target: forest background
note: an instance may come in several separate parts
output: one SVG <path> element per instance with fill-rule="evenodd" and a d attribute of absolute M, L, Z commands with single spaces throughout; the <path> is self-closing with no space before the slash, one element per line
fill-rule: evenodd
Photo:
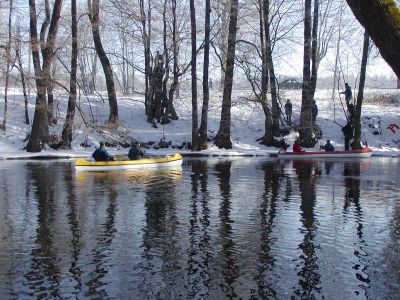
<path fill-rule="evenodd" d="M 191 151 L 210 149 L 245 149 L 253 153 L 264 149 L 271 150 L 300 136 L 305 146 L 316 147 L 321 140 L 332 137 L 340 144 L 340 128 L 348 117 L 339 92 L 344 89 L 344 82 L 349 82 L 357 100 L 359 93 L 364 101 L 363 117 L 358 118 L 360 140 L 368 138 L 370 144 L 378 149 L 389 148 L 393 153 L 398 147 L 397 128 L 392 126 L 399 123 L 397 110 L 399 100 L 396 76 L 369 39 L 366 47 L 366 33 L 353 14 L 346 1 L 321 0 L 307 1 L 290 0 L 200 1 L 153 0 L 123 1 L 111 0 L 67 1 L 1 0 L 0 27 L 2 101 L 1 152 L 29 151 L 34 152 L 59 150 L 90 151 L 101 139 L 116 150 L 126 146 L 134 139 L 141 139 L 150 149 L 185 149 Z M 285 123 L 282 107 L 287 98 L 293 100 L 295 107 L 292 124 Z M 302 85 L 301 90 L 289 90 L 279 85 L 287 78 L 296 78 Z M 310 102 L 317 100 L 320 112 L 314 125 L 310 117 Z M 364 81 L 362 74 L 365 52 Z"/>

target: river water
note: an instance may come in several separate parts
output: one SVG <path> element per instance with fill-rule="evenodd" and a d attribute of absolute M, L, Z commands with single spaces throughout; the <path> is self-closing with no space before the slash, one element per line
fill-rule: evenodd
<path fill-rule="evenodd" d="M 2 161 L 0 168 L 0 299 L 84 299 L 303 299 L 400 299 L 400 160 L 392 158 L 377 158 L 349 161 L 296 161 L 261 158 L 216 159 L 185 159 L 182 168 L 154 171 L 76 172 L 71 161 L 35 162 Z"/>

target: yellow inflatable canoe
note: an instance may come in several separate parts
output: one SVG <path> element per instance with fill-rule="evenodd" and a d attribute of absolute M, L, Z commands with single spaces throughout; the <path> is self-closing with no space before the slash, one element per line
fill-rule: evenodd
<path fill-rule="evenodd" d="M 182 156 L 178 153 L 173 154 L 165 156 L 157 156 L 153 157 L 143 158 L 139 160 L 129 160 L 126 155 L 117 155 L 115 161 L 89 161 L 84 158 L 80 158 L 75 161 L 75 166 L 76 170 L 83 171 L 96 171 L 117 170 L 140 169 L 150 168 L 155 169 L 160 168 L 177 166 L 181 166 L 182 162 Z"/>

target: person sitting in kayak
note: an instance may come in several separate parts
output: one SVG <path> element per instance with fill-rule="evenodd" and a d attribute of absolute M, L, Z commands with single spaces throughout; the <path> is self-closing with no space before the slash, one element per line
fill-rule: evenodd
<path fill-rule="evenodd" d="M 304 149 L 303 151 L 298 140 L 295 140 L 294 144 L 293 145 L 293 152 L 297 153 L 304 152 Z"/>
<path fill-rule="evenodd" d="M 329 139 L 325 142 L 327 143 L 323 146 L 321 146 L 321 149 L 324 149 L 326 151 L 333 151 L 335 150 L 333 145 L 331 143 Z"/>
<path fill-rule="evenodd" d="M 100 142 L 100 147 L 95 150 L 92 155 L 92 156 L 95 160 L 96 161 L 108 161 L 115 160 L 115 158 L 111 155 L 109 154 L 105 148 L 105 146 L 104 142 Z"/>
<path fill-rule="evenodd" d="M 140 148 L 140 144 L 138 141 L 134 141 L 133 143 L 132 141 L 131 147 L 129 151 L 128 156 L 130 160 L 138 160 L 145 156 L 145 151 Z"/>

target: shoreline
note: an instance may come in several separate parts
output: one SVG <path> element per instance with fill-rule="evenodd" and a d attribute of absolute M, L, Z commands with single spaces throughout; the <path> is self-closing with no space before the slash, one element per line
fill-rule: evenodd
<path fill-rule="evenodd" d="M 159 150 L 147 151 L 148 154 L 155 155 L 160 154 L 165 155 L 175 153 L 179 153 L 184 157 L 197 157 L 204 158 L 211 157 L 209 158 L 222 157 L 231 158 L 244 157 L 278 157 L 278 150 L 257 150 L 252 153 L 239 150 L 221 151 L 209 150 L 205 150 L 205 152 L 177 151 L 172 151 L 175 149 L 164 149 L 163 151 Z M 82 157 L 90 157 L 93 150 L 89 151 L 76 151 L 56 153 L 57 152 L 48 152 L 44 151 L 36 153 L 30 153 L 26 152 L 18 153 L 7 153 L 0 155 L 0 160 L 51 160 L 74 159 Z M 400 150 L 394 149 L 390 150 L 372 149 L 373 151 L 371 157 L 400 158 Z M 126 151 L 117 150 L 115 151 L 109 150 L 110 155 L 125 154 Z"/>

